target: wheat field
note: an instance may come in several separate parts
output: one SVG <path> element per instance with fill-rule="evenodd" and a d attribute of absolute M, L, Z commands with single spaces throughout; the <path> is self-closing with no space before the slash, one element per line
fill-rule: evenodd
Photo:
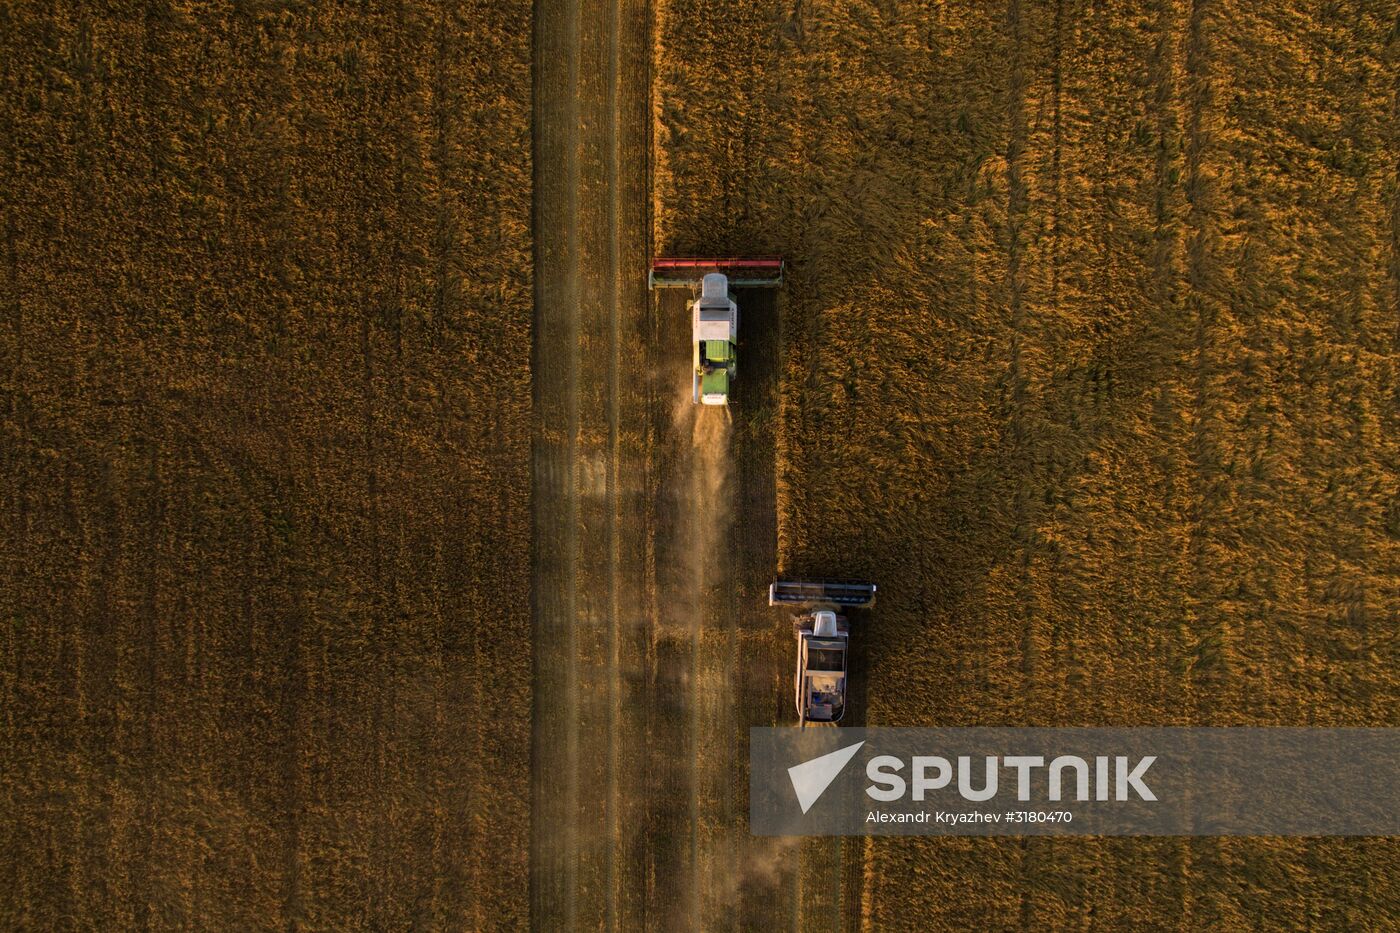
<path fill-rule="evenodd" d="M 0 925 L 8 929 L 377 929 L 523 926 L 527 915 L 529 711 L 530 136 L 529 5 L 404 3 L 361 9 L 288 4 L 6 5 L 0 9 L 0 179 L 5 238 L 0 365 L 0 489 L 3 566 L 0 589 Z"/>
<path fill-rule="evenodd" d="M 0 926 L 15 929 L 521 929 L 553 910 L 560 916 L 825 919 L 844 928 L 1379 929 L 1396 923 L 1400 853 L 1392 839 L 882 839 L 807 842 L 759 859 L 743 824 L 742 729 L 789 715 L 786 635 L 759 629 L 770 532 L 780 572 L 873 578 L 882 593 L 862 643 L 865 725 L 1400 725 L 1400 24 L 1384 0 L 1001 0 L 662 0 L 608 4 L 608 24 L 562 15 L 548 41 L 568 45 L 551 99 L 580 125 L 552 126 L 560 163 L 584 166 L 537 185 L 538 6 L 517 1 L 0 4 L 0 308 Z M 764 367 L 731 431 L 740 508 L 773 511 L 736 522 L 725 617 L 672 646 L 657 619 L 589 583 L 609 565 L 654 586 L 686 543 L 660 490 L 689 461 L 658 451 L 671 416 L 663 369 L 683 351 L 644 344 L 683 331 L 626 275 L 641 236 L 616 224 L 644 214 L 654 254 L 784 254 L 790 276 L 747 339 Z M 564 533 L 592 578 L 555 567 L 577 605 L 609 604 L 624 641 L 558 623 L 557 661 L 579 644 L 563 688 L 596 693 L 580 721 L 612 776 L 635 766 L 643 821 L 624 836 L 619 793 L 603 809 L 620 851 L 575 831 L 583 867 L 547 863 L 531 740 L 539 740 L 540 664 L 538 550 L 556 516 L 532 515 L 541 396 L 560 402 L 560 458 L 623 451 Z M 615 378 L 539 394 L 538 269 L 586 289 L 587 314 L 552 308 L 551 361 L 611 357 Z M 539 201 L 597 224 L 566 263 L 538 253 Z M 613 307 L 600 299 L 588 250 L 612 256 Z M 584 769 L 563 805 L 596 810 Z M 594 721 L 625 724 L 627 741 L 596 733 Z M 703 670 L 699 701 L 674 686 Z M 651 127 L 622 125 L 647 100 Z M 593 474 L 570 461 L 575 493 Z"/>

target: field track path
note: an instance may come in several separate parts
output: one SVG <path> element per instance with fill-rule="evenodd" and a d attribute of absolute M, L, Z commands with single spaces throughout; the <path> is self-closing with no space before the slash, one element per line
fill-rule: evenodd
<path fill-rule="evenodd" d="M 531 914 L 534 928 L 631 928 L 644 923 L 656 900 L 650 889 L 681 872 L 662 863 L 644 841 L 654 828 L 649 800 L 685 799 L 685 772 L 659 775 L 647 748 L 656 717 L 647 698 L 656 694 L 649 619 L 654 617 L 650 467 L 653 440 L 650 309 L 644 274 L 647 251 L 647 13 L 635 0 L 590 0 L 581 4 L 542 2 L 536 5 L 535 64 L 535 191 L 536 303 L 534 366 L 534 577 L 535 685 L 532 778 Z M 685 747 L 662 723 L 661 747 Z"/>
<path fill-rule="evenodd" d="M 776 402 L 778 304 L 772 293 L 741 296 L 740 377 L 731 411 L 698 410 L 689 404 L 689 340 L 683 293 L 650 294 L 644 281 L 649 250 L 650 12 L 639 0 L 542 1 L 536 4 L 534 166 L 535 297 L 533 503 L 534 698 L 532 756 L 531 919 L 536 929 L 674 929 L 802 926 L 801 892 L 785 846 L 747 835 L 747 728 L 781 720 L 791 645 L 762 601 L 763 589 L 774 567 L 776 542 L 772 415 Z"/>

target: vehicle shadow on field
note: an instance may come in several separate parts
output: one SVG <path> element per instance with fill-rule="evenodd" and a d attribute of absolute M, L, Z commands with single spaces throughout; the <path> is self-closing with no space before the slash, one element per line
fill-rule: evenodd
<path fill-rule="evenodd" d="M 737 641 L 732 687 L 739 704 L 732 718 L 730 785 L 732 850 L 713 896 L 717 911 L 725 911 L 739 929 L 781 928 L 791 923 L 791 903 L 781 893 L 794 883 L 795 862 L 790 845 L 748 835 L 748 728 L 792 725 L 796 718 L 793 695 L 794 642 L 788 613 L 767 606 L 767 586 L 777 574 L 777 434 L 782 363 L 782 316 L 786 297 L 776 289 L 740 289 L 735 297 L 741 308 L 738 351 L 741 369 L 734 388 L 732 452 L 736 469 L 733 496 L 736 511 L 732 534 L 732 561 L 729 583 Z"/>

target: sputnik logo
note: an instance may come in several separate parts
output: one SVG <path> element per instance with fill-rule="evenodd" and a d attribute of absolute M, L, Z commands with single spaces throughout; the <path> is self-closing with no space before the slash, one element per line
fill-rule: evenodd
<path fill-rule="evenodd" d="M 788 772 L 801 809 L 804 814 L 813 806 L 865 742 L 862 741 L 789 768 Z"/>

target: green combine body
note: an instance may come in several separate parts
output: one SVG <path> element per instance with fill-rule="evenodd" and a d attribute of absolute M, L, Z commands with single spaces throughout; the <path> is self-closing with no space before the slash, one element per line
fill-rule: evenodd
<path fill-rule="evenodd" d="M 731 296 L 724 275 L 708 274 L 702 281 L 701 294 L 691 303 L 693 360 L 693 400 L 705 405 L 724 405 L 728 403 L 730 385 L 736 373 L 737 307 Z"/>

